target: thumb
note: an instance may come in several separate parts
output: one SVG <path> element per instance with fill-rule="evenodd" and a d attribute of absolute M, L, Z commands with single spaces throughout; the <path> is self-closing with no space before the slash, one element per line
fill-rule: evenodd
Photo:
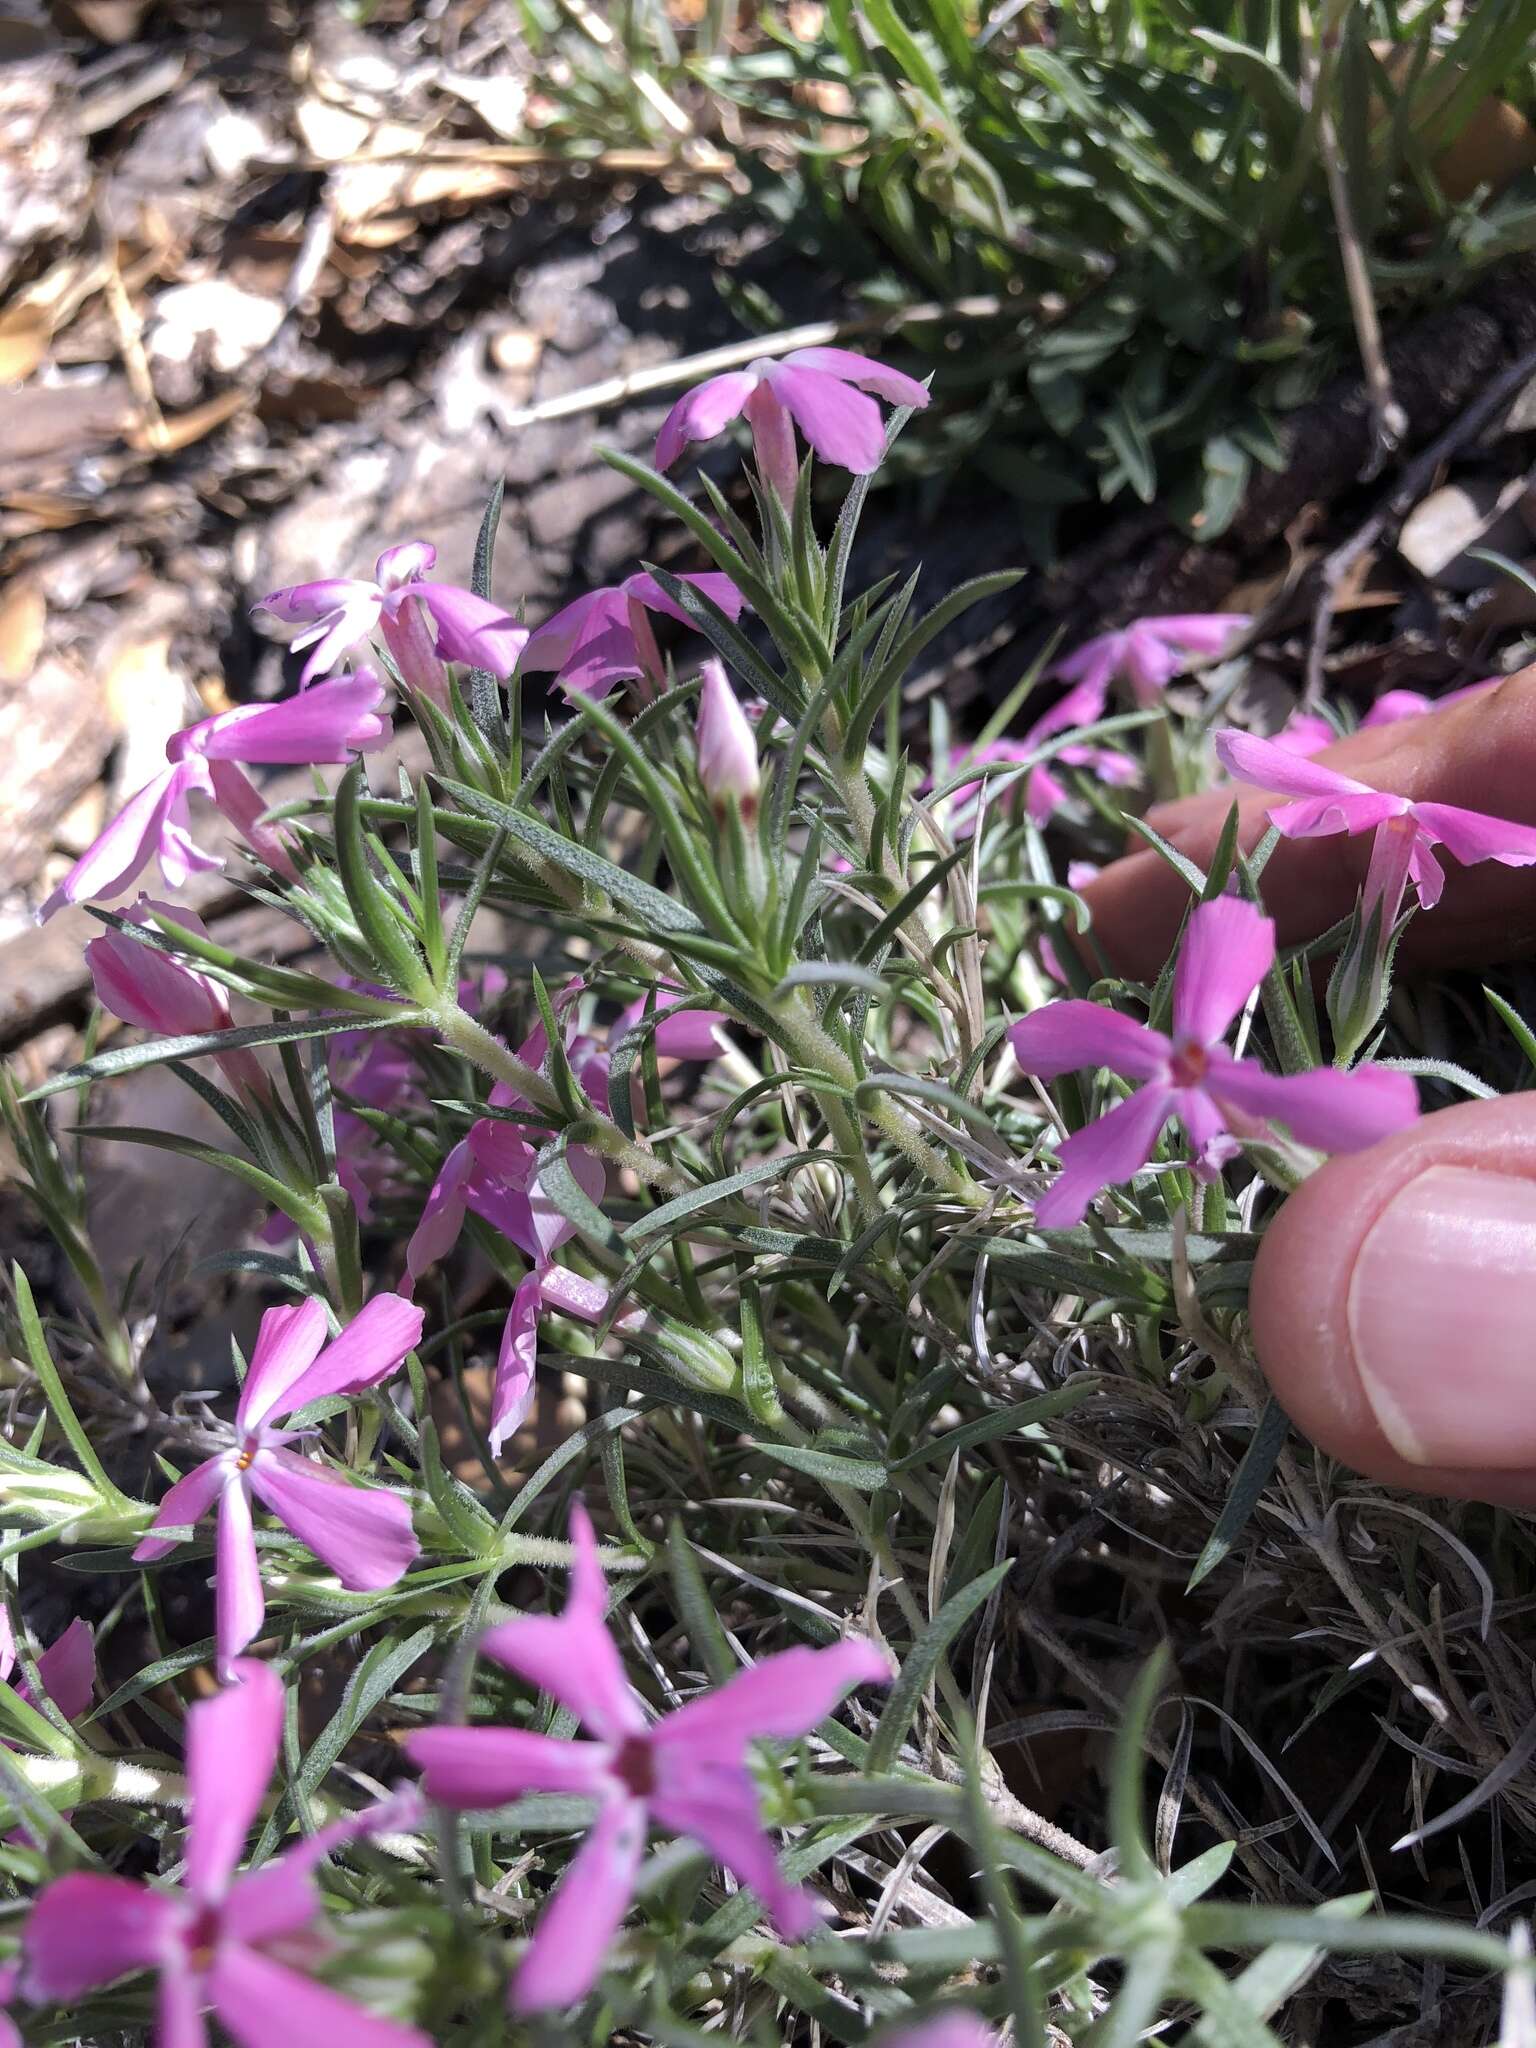
<path fill-rule="evenodd" d="M 1378 1480 L 1423 1491 L 1521 1505 L 1536 1504 L 1536 1403 L 1533 1394 L 1532 1306 L 1536 1303 L 1536 1091 L 1447 1108 L 1360 1153 L 1335 1158 L 1317 1171 L 1287 1202 L 1262 1239 L 1250 1295 L 1257 1354 L 1280 1404 L 1308 1437 L 1337 1459 Z"/>

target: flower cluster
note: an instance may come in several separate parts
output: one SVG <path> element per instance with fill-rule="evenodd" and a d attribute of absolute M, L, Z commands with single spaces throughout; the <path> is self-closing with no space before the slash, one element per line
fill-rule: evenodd
<path fill-rule="evenodd" d="M 910 621 L 911 585 L 844 596 L 860 490 L 830 545 L 818 539 L 815 458 L 866 478 L 926 386 L 844 349 L 807 348 L 724 372 L 679 399 L 658 435 L 656 471 L 743 419 L 753 444 L 757 536 L 723 494 L 688 524 L 712 565 L 677 575 L 644 566 L 531 624 L 490 597 L 489 524 L 473 591 L 437 579 L 428 542 L 387 548 L 369 578 L 330 577 L 272 592 L 258 605 L 304 655 L 296 693 L 192 723 L 42 906 L 97 905 L 85 956 L 101 1008 L 160 1042 L 91 1060 L 60 1087 L 161 1059 L 221 1118 L 221 1146 L 138 1128 L 125 1134 L 229 1171 L 273 1211 L 260 1240 L 221 1255 L 274 1290 L 232 1399 L 158 1402 L 141 1351 L 164 1307 L 133 1322 L 91 1258 L 86 1208 L 54 1154 L 34 1175 L 87 1304 L 80 1324 L 123 1385 L 79 1371 L 80 1413 L 20 1281 L 17 1335 L 55 1426 L 0 1451 L 0 1495 L 38 1488 L 45 1537 L 112 1532 L 94 1564 L 131 1585 L 98 1636 L 75 1621 L 10 1691 L 4 1763 L 70 1823 L 58 1840 L 20 1802 L 14 1876 L 35 1891 L 0 1998 L 71 2008 L 119 1980 L 153 1973 L 160 2048 L 203 2048 L 209 2012 L 242 2047 L 424 2048 L 429 2036 L 324 1981 L 354 1956 L 327 1931 L 325 1865 L 352 1853 L 335 1891 L 415 1973 L 397 2010 L 479 2029 L 505 1963 L 511 2013 L 542 2028 L 601 1988 L 579 2037 L 691 2039 L 723 2023 L 716 1975 L 740 1969 L 838 2031 L 903 2048 L 985 2048 L 1001 2006 L 981 1979 L 914 2018 L 887 1982 L 907 1952 L 869 1950 L 867 2016 L 817 1980 L 845 1963 L 823 1944 L 781 1970 L 768 1946 L 815 1936 L 839 1890 L 814 1885 L 817 1853 L 920 1858 L 913 1822 L 963 1836 L 994 1891 L 1012 1884 L 990 1838 L 1020 1810 L 971 1755 L 965 1630 L 1006 1576 L 1006 1520 L 954 1511 L 966 1456 L 1022 1421 L 985 1380 L 988 1261 L 1022 1245 L 1030 1270 L 1072 1287 L 1101 1248 L 1100 1197 L 1166 1242 L 1181 1210 L 1245 1199 L 1406 1128 L 1420 1113 L 1415 1078 L 1370 1047 L 1402 915 L 1441 897 L 1443 860 L 1536 865 L 1536 829 L 1382 789 L 1329 765 L 1327 722 L 1215 737 L 1220 767 L 1254 789 L 1209 876 L 1148 829 L 1191 895 L 1169 970 L 1141 986 L 1052 919 L 1115 853 L 1130 795 L 1212 780 L 1211 743 L 1173 679 L 1230 653 L 1251 622 L 1236 613 L 1148 616 L 1087 641 L 1045 673 L 1046 707 L 925 769 L 909 760 L 908 664 L 947 617 Z M 1327 1035 L 1259 897 L 1261 809 L 1282 839 L 1372 833 L 1349 1026 Z M 130 1705 L 162 1730 L 169 1690 L 209 1649 L 174 1650 L 154 1571 L 187 1547 L 212 1551 L 212 1675 L 184 1716 L 186 1768 L 105 1753 Z M 265 909 L 290 914 L 295 945 L 272 960 L 237 951 L 175 897 L 222 860 L 193 837 L 194 797 L 245 842 Z M 1135 1956 L 1161 1876 L 1123 1846 L 1112 1882 L 1086 1850 L 1057 1893 L 1083 1952 Z M 188 1806 L 183 1866 L 108 1834 L 73 1832 L 94 1801 Z M 557 1363 L 604 1391 L 585 1421 L 551 1442 L 537 1383 Z M 342 770 L 274 811 L 248 769 L 283 764 Z M 390 741 L 392 688 L 423 740 L 370 786 L 362 759 Z M 727 1878 L 709 1941 L 681 1932 L 704 1869 Z M 612 1547 L 602 1549 L 578 1490 L 586 1458 L 601 1466 Z M 908 1515 L 933 1538 L 924 1606 L 896 1527 Z M 108 1660 L 128 1612 L 151 1648 L 129 1684 Z M 463 1390 L 479 1342 L 496 1352 L 483 1430 Z M 879 1719 L 849 1695 L 899 1679 L 887 1634 L 917 1650 Z M 1044 1982 L 1056 1958 L 1049 1928 L 1008 1966 Z M 404 1912 L 374 1868 L 389 1846 L 415 1888 Z M 772 1830 L 809 1821 L 803 1863 L 786 1873 Z M 58 1437 L 80 1464 L 62 1495 L 39 1448 Z M 530 738 L 519 692 L 526 675 L 554 678 Z M 0 1688 L 27 1661 L 0 1607 Z M 1076 997 L 1041 1003 L 1040 964 L 1070 970 Z M 1364 721 L 1377 727 L 1429 708 L 1395 692 Z M 731 1516 L 728 1538 L 690 1542 L 705 1508 Z M 78 2024 L 116 2036 L 124 1991 Z M 423 1796 L 379 1784 L 403 1752 Z M 112 1697 L 88 1723 L 99 1645 Z M 15 1110 L 5 1122 L 44 1161 L 45 1138 Z M 559 1613 L 538 1612 L 553 1571 L 569 1573 Z M 158 864 L 163 887 L 108 912 Z M 674 486 L 615 457 L 675 509 Z M 154 1502 L 119 1490 L 133 1457 Z M 715 1614 L 699 1560 L 728 1587 Z M 726 2031 L 763 2031 L 747 2002 Z M 505 1918 L 512 1945 L 475 1940 Z"/>

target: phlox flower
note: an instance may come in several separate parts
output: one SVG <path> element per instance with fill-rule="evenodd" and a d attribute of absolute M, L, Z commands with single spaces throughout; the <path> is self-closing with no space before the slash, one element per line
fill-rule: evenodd
<path fill-rule="evenodd" d="M 772 1656 L 652 1724 L 626 1679 L 621 1659 L 605 1625 L 606 1588 L 591 1522 L 579 1502 L 572 1509 L 571 1536 L 576 1552 L 566 1606 L 559 1617 L 531 1616 L 493 1627 L 481 1638 L 481 1650 L 574 1713 L 594 1740 L 569 1742 L 521 1728 L 434 1727 L 409 1736 L 406 1752 L 423 1770 L 427 1798 L 462 1810 L 496 1806 L 537 1791 L 593 1798 L 598 1808 L 590 1833 L 547 1905 L 512 1984 L 510 2007 L 519 2017 L 574 2003 L 590 1990 L 633 1894 L 649 1825 L 690 1838 L 759 1897 L 785 1939 L 803 1938 L 821 1919 L 815 1896 L 786 1883 L 761 1822 L 757 1789 L 748 1764 L 748 1745 L 757 1740 L 794 1740 L 811 1731 L 854 1686 L 887 1683 L 894 1674 L 888 1656 L 867 1639 L 852 1637 L 820 1650 L 799 1647 Z"/>
<path fill-rule="evenodd" d="M 703 683 L 695 729 L 698 770 L 701 786 L 723 819 L 726 802 L 736 801 L 745 819 L 753 815 L 761 787 L 756 735 L 720 661 L 711 658 L 703 664 Z"/>
<path fill-rule="evenodd" d="M 265 1311 L 227 1447 L 179 1479 L 165 1494 L 150 1533 L 133 1553 L 136 1562 L 154 1562 L 170 1553 L 178 1538 L 155 1533 L 192 1527 L 216 1508 L 216 1641 L 221 1672 L 228 1673 L 233 1661 L 261 1630 L 265 1607 L 252 1515 L 253 1496 L 324 1562 L 349 1591 L 375 1590 L 394 1583 L 418 1555 L 409 1501 L 396 1491 L 355 1485 L 343 1474 L 287 1448 L 295 1433 L 272 1427 L 279 1419 L 321 1398 L 359 1393 L 392 1375 L 421 1337 L 423 1312 L 396 1294 L 382 1293 L 371 1299 L 336 1339 L 328 1343 L 325 1307 L 315 1298 Z"/>
<path fill-rule="evenodd" d="M 527 1416 L 535 1391 L 538 1324 L 543 1308 L 552 1308 L 592 1324 L 604 1319 L 609 1291 L 554 1264 L 554 1254 L 574 1233 L 574 1227 L 543 1192 L 537 1176 L 538 1145 L 551 1135 L 548 1127 L 479 1119 L 443 1160 L 407 1249 L 403 1291 L 411 1293 L 423 1272 L 453 1250 L 469 1212 L 475 1214 L 515 1245 L 530 1260 L 530 1271 L 517 1285 L 501 1335 L 486 1438 L 495 1455 Z M 560 991 L 553 1006 L 563 1022 L 563 1052 L 577 1082 L 596 1106 L 605 1103 L 609 1060 L 594 1038 L 574 1027 L 575 1006 L 584 985 L 575 978 Z M 657 1056 L 691 1060 L 712 1059 L 721 1049 L 715 1032 L 726 1021 L 721 1013 L 691 1009 L 662 1013 L 652 1023 Z M 580 1145 L 567 1147 L 564 1161 L 583 1192 L 599 1203 L 606 1189 L 606 1168 L 600 1154 Z M 518 1049 L 517 1057 L 527 1066 L 540 1068 L 550 1051 L 542 1020 Z M 531 1113 L 531 1105 L 507 1082 L 498 1082 L 490 1093 L 490 1106 Z M 644 998 L 623 1011 L 607 1035 L 614 1044 L 643 1019 Z M 682 991 L 663 983 L 657 996 L 682 995 Z"/>
<path fill-rule="evenodd" d="M 67 1720 L 73 1721 L 87 1711 L 91 1701 L 95 1672 L 95 1650 L 93 1633 L 88 1623 L 76 1617 L 50 1647 L 37 1654 L 36 1667 L 43 1691 Z M 0 1680 L 10 1683 L 17 1664 L 17 1645 L 8 1612 L 0 1605 Z M 36 1704 L 30 1684 L 23 1680 L 13 1688 L 26 1704 Z"/>
<path fill-rule="evenodd" d="M 1285 1125 L 1297 1141 L 1329 1153 L 1359 1150 L 1418 1118 L 1417 1091 L 1411 1075 L 1367 1065 L 1346 1073 L 1330 1067 L 1292 1076 L 1270 1075 L 1256 1060 L 1235 1058 L 1222 1040 L 1276 958 L 1274 924 L 1245 899 L 1224 896 L 1198 906 L 1191 915 L 1173 979 L 1171 1037 L 1096 1003 L 1075 999 L 1051 1002 L 1012 1026 L 1009 1039 L 1021 1070 L 1045 1079 L 1101 1066 L 1141 1085 L 1123 1102 L 1060 1144 L 1058 1178 L 1036 1204 L 1036 1221 L 1045 1228 L 1074 1227 L 1103 1187 L 1127 1181 L 1151 1159 L 1166 1124 L 1176 1117 L 1186 1133 L 1197 1170 L 1207 1175 L 1238 1151 L 1237 1138 L 1268 1138 L 1271 1119 Z"/>
<path fill-rule="evenodd" d="M 1125 628 L 1093 638 L 1054 665 L 1051 673 L 1065 681 L 1085 684 L 1096 706 L 1084 723 L 1100 714 L 1111 684 L 1118 676 L 1125 679 L 1137 704 L 1147 707 L 1187 664 L 1187 657 L 1217 657 L 1250 622 L 1248 615 L 1220 614 L 1154 615 L 1139 619 Z"/>
<path fill-rule="evenodd" d="M 311 649 L 301 675 L 301 690 L 334 668 L 346 652 L 379 632 L 405 683 L 447 704 L 445 661 L 510 676 L 529 633 L 501 607 L 458 586 L 427 580 L 425 573 L 436 565 L 436 548 L 421 540 L 386 549 L 376 560 L 374 580 L 342 578 L 324 579 L 273 591 L 252 608 L 301 627 L 291 646 Z"/>
<path fill-rule="evenodd" d="M 368 2012 L 289 1965 L 296 1954 L 323 1953 L 314 1873 L 329 1854 L 351 1838 L 401 1825 L 414 1809 L 398 1800 L 336 1822 L 245 1876 L 236 1875 L 246 1837 L 259 1812 L 279 1751 L 284 1717 L 284 1685 L 269 1667 L 244 1659 L 235 1668 L 237 1683 L 187 1713 L 187 1770 L 190 1816 L 183 1883 L 168 1889 L 113 1875 L 79 1872 L 60 1878 L 42 1893 L 25 1928 L 21 1986 L 31 2000 L 69 2007 L 91 1991 L 140 1970 L 159 1974 L 155 2048 L 206 2048 L 208 2008 L 240 2048 L 269 2048 L 278 2040 L 294 2048 L 431 2048 L 419 2031 Z"/>
<path fill-rule="evenodd" d="M 316 689 L 308 698 L 241 707 L 202 721 L 173 736 L 167 745 L 168 766 L 138 790 L 69 871 L 36 914 L 41 924 L 67 904 L 113 899 L 128 888 L 157 857 L 168 886 L 179 890 L 192 873 L 218 869 L 223 862 L 198 847 L 190 831 L 189 801 L 195 793 L 214 803 L 268 865 L 291 879 L 295 872 L 279 833 L 259 822 L 267 807 L 239 764 L 340 763 L 387 740 L 389 724 L 379 709 L 386 692 L 376 676 L 367 670 Z"/>
<path fill-rule="evenodd" d="M 994 2048 L 998 2037 L 975 2012 L 959 2007 L 952 2007 L 912 2024 L 880 2032 L 874 2048 Z"/>
<path fill-rule="evenodd" d="M 1122 786 L 1136 779 L 1137 765 L 1122 753 L 1074 741 L 1058 749 L 1049 761 L 1037 763 L 1023 779 L 1023 801 L 1029 817 L 1043 827 L 1067 799 L 1068 790 L 1053 770 L 1056 762 L 1084 768 L 1110 786 Z M 968 750 L 951 761 L 952 771 L 973 765 L 1027 760 L 1055 735 L 1094 721 L 1104 711 L 1103 694 L 1090 683 L 1078 683 L 1017 739 L 998 739 Z M 966 783 L 950 792 L 952 827 L 956 837 L 972 834 L 983 788 L 980 783 Z"/>
<path fill-rule="evenodd" d="M 654 612 L 683 624 L 691 624 L 686 615 L 663 591 L 654 578 L 644 573 L 629 576 L 622 584 L 587 593 L 563 608 L 530 635 L 521 655 L 523 672 L 553 672 L 567 696 L 603 698 L 620 683 L 643 675 L 656 689 L 665 686 L 665 669 L 647 613 Z M 722 573 L 706 572 L 679 578 L 712 600 L 733 622 L 739 618 L 746 602 L 734 583 Z"/>
<path fill-rule="evenodd" d="M 1502 676 L 1495 676 L 1434 698 L 1410 689 L 1394 689 L 1381 694 L 1360 721 L 1358 730 L 1372 730 L 1414 718 L 1485 694 L 1505 680 Z M 1273 743 L 1290 752 L 1309 756 L 1336 742 L 1342 735 L 1321 715 L 1297 710 L 1273 738 Z"/>
<path fill-rule="evenodd" d="M 213 979 L 152 945 L 142 944 L 113 930 L 88 942 L 83 951 L 100 1005 L 122 1021 L 159 1033 L 185 1036 L 232 1029 L 234 1020 L 223 988 Z M 207 937 L 206 928 L 194 912 L 141 895 L 136 904 L 123 913 L 125 922 L 154 931 L 153 914 L 157 912 L 197 935 Z M 222 1069 L 234 1087 L 247 1096 L 265 1091 L 265 1080 L 259 1063 L 249 1050 L 237 1049 L 216 1055 Z"/>
<path fill-rule="evenodd" d="M 1445 875 L 1435 849 L 1442 847 L 1465 866 L 1489 860 L 1516 867 L 1536 864 L 1536 828 L 1459 807 L 1382 792 L 1309 758 L 1300 757 L 1273 742 L 1228 728 L 1215 737 L 1218 757 L 1234 778 L 1296 800 L 1270 810 L 1269 820 L 1285 838 L 1306 838 L 1373 831 L 1375 835 L 1364 890 L 1365 911 L 1382 902 L 1388 928 L 1396 919 L 1408 881 L 1413 882 L 1421 906 L 1432 909 L 1442 894 Z"/>
<path fill-rule="evenodd" d="M 794 435 L 796 425 L 818 457 L 855 474 L 872 474 L 882 459 L 886 434 L 875 395 L 896 406 L 921 409 L 929 403 L 927 387 L 910 377 L 850 351 L 834 348 L 810 348 L 790 352 L 781 359 L 756 358 L 744 368 L 713 377 L 684 395 L 669 412 L 656 442 L 655 465 L 662 472 L 673 466 L 690 443 L 712 439 L 743 413 L 751 429 L 760 473 L 787 505 L 793 502 L 798 475 Z"/>

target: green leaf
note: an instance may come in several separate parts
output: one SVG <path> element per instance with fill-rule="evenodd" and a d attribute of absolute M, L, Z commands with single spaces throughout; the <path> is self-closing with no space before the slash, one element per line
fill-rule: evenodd
<path fill-rule="evenodd" d="M 889 1475 L 885 1465 L 870 1459 L 849 1458 L 802 1447 L 756 1441 L 752 1447 L 776 1462 L 830 1486 L 846 1487 L 861 1492 L 874 1492 L 888 1484 Z"/>
<path fill-rule="evenodd" d="M 910 1649 L 870 1742 L 867 1767 L 871 1775 L 890 1770 L 930 1680 L 947 1648 L 1002 1583 L 1012 1569 L 1012 1560 L 1003 1560 L 947 1600 Z"/>
<path fill-rule="evenodd" d="M 164 1037 L 110 1049 L 60 1072 L 22 1098 L 26 1103 L 158 1064 L 266 1045 L 279 1045 L 327 1037 L 341 1032 L 415 1028 L 424 1020 L 419 1012 L 403 1005 L 389 1018 L 366 1018 L 344 1011 L 281 1024 L 239 1027 L 225 1031 Z"/>
<path fill-rule="evenodd" d="M 1240 1536 L 1272 1475 L 1289 1432 L 1289 1419 L 1272 1396 L 1268 1401 L 1247 1446 L 1218 1519 L 1191 1572 L 1185 1593 L 1192 1592 L 1227 1556 Z"/>
<path fill-rule="evenodd" d="M 130 1499 L 108 1476 L 73 1408 L 47 1345 L 28 1278 L 18 1262 L 12 1265 L 12 1284 L 19 1325 L 28 1362 L 56 1422 L 75 1455 L 81 1469 L 97 1489 L 104 1505 L 129 1515 L 142 1514 L 147 1522 L 151 1512 L 145 1504 Z"/>

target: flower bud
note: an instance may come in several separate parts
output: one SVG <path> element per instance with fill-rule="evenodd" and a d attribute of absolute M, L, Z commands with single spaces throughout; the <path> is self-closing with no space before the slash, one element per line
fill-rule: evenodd
<path fill-rule="evenodd" d="M 761 785 L 755 735 L 718 659 L 708 659 L 703 666 L 703 684 L 697 720 L 696 739 L 700 780 L 717 810 L 722 810 L 727 800 L 734 797 L 746 818 L 754 813 Z"/>

